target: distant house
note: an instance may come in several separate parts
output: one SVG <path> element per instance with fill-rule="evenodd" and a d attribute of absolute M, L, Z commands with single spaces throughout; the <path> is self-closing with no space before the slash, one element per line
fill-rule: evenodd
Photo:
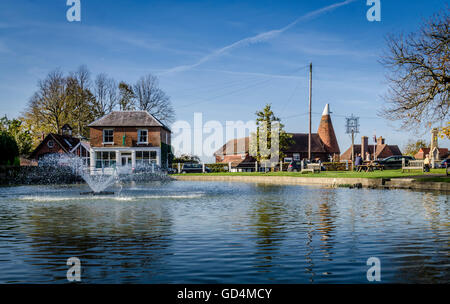
<path fill-rule="evenodd" d="M 324 109 L 317 133 L 311 133 L 311 156 L 313 160 L 329 161 L 330 159 L 338 157 L 340 153 L 339 147 L 332 123 L 330 114 L 331 114 L 328 103 Z M 244 138 L 234 139 L 229 141 L 218 150 L 214 154 L 217 163 L 225 163 L 232 162 L 232 167 L 241 168 L 246 168 L 250 169 L 248 164 L 244 163 L 255 162 L 255 159 L 249 155 L 249 137 Z M 289 162 L 293 160 L 299 161 L 308 158 L 308 133 L 288 133 L 292 135 L 293 144 L 282 151 L 285 155 L 284 162 Z"/>
<path fill-rule="evenodd" d="M 430 148 L 422 148 L 413 156 L 417 159 L 420 160 L 425 159 L 426 155 L 430 153 Z M 439 152 L 439 159 L 445 159 L 450 156 L 450 154 L 448 148 L 437 148 Z"/>
<path fill-rule="evenodd" d="M 362 144 L 354 144 L 354 151 L 355 155 L 360 154 L 365 160 L 367 151 L 370 155 L 371 159 L 380 159 L 395 155 L 402 155 L 401 151 L 397 145 L 387 145 L 384 138 L 380 136 L 377 140 L 376 144 L 372 145 L 369 145 L 367 136 L 362 136 L 361 139 Z M 351 153 L 351 145 L 341 156 L 341 160 L 352 160 Z"/>
<path fill-rule="evenodd" d="M 167 167 L 170 150 L 171 138 L 171 130 L 152 115 L 146 111 L 114 111 L 100 118 L 89 125 L 90 131 L 90 158 L 91 172 L 101 169 L 115 168 L 117 166 L 127 166 L 133 168 L 142 165 L 156 164 L 162 167 Z"/>
<path fill-rule="evenodd" d="M 214 153 L 216 163 L 231 163 L 231 167 L 237 169 L 234 171 L 252 171 L 255 166 L 250 163 L 254 163 L 256 159 L 249 155 L 249 137 L 243 137 L 245 138 L 234 139 L 230 140 Z"/>
<path fill-rule="evenodd" d="M 74 153 L 75 149 L 79 148 L 81 154 L 88 158 L 89 158 L 89 149 L 80 148 L 80 139 L 72 136 L 72 128 L 66 123 L 61 129 L 61 134 L 51 133 L 48 134 L 30 155 L 31 160 L 39 161 L 40 160 L 47 155 L 54 154 L 67 154 Z"/>

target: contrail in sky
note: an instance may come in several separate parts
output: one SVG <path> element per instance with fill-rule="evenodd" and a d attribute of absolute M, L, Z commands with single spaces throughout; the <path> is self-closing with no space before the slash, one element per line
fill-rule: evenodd
<path fill-rule="evenodd" d="M 175 73 L 185 71 L 196 67 L 212 59 L 230 51 L 237 48 L 242 47 L 261 42 L 271 39 L 281 34 L 294 26 L 300 22 L 309 20 L 334 9 L 351 3 L 357 0 L 347 0 L 342 2 L 336 3 L 314 11 L 308 13 L 298 18 L 291 23 L 281 29 L 273 30 L 261 33 L 257 35 L 240 40 L 222 48 L 216 50 L 209 54 L 205 56 L 195 63 L 190 65 L 183 65 L 172 68 L 165 71 L 161 74 Z"/>

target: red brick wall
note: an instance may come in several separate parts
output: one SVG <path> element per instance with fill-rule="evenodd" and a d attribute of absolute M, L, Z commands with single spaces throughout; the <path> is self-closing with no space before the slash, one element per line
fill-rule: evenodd
<path fill-rule="evenodd" d="M 165 143 L 166 139 L 165 133 L 169 133 L 168 139 L 169 143 L 171 142 L 170 133 L 164 129 L 160 127 L 103 127 L 90 127 L 90 143 L 92 147 L 104 147 L 123 146 L 122 143 L 123 135 L 125 135 L 125 146 L 130 147 L 160 147 L 161 142 Z M 103 129 L 114 129 L 114 144 L 103 144 Z M 148 129 L 148 144 L 138 144 L 138 129 Z"/>
<path fill-rule="evenodd" d="M 34 159 L 40 159 L 38 158 L 46 154 L 59 153 L 65 153 L 65 152 L 54 139 L 50 137 L 46 137 L 42 143 L 38 148 L 35 153 Z M 49 148 L 48 146 L 48 142 L 49 140 L 53 140 L 54 144 L 53 148 Z"/>

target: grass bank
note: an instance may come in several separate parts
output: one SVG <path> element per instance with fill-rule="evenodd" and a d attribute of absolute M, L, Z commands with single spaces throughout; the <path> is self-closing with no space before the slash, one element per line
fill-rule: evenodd
<path fill-rule="evenodd" d="M 334 171 L 323 171 L 318 174 L 306 173 L 308 174 L 302 174 L 298 172 L 269 172 L 265 173 L 261 172 L 235 172 L 203 173 L 176 174 L 173 176 L 182 176 L 186 175 L 191 176 L 201 176 L 205 175 L 212 176 L 289 176 L 296 177 L 319 178 L 359 178 L 378 179 L 382 178 L 386 179 L 395 178 L 413 178 L 419 181 L 438 182 L 450 182 L 450 177 L 435 176 L 441 174 L 445 174 L 445 169 L 433 169 L 428 173 L 417 171 L 402 173 L 401 169 L 396 170 L 389 170 L 369 172 Z"/>

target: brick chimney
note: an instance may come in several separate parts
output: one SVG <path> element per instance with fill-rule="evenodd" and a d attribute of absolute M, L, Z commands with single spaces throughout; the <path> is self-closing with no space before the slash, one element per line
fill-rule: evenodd
<path fill-rule="evenodd" d="M 381 145 L 385 144 L 385 139 L 380 136 L 377 140 L 377 145 Z"/>
<path fill-rule="evenodd" d="M 366 152 L 369 152 L 368 145 L 368 137 L 366 136 L 362 136 L 361 139 L 361 157 L 364 159 L 366 159 Z"/>

